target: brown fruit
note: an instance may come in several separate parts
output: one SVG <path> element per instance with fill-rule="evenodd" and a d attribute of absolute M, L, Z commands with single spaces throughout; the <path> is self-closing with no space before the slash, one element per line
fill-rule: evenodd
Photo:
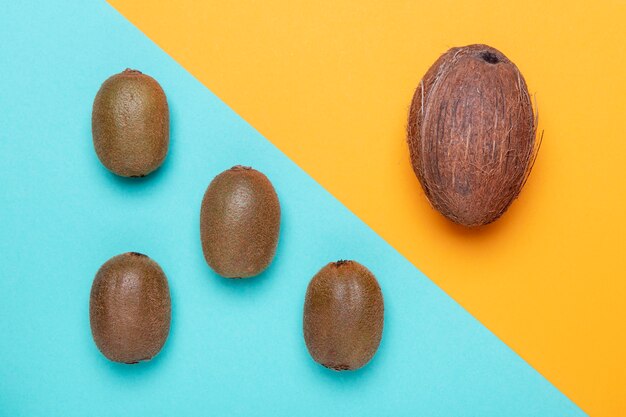
<path fill-rule="evenodd" d="M 92 132 L 94 146 L 99 159 L 106 168 L 118 175 L 128 177 L 142 177 L 157 169 L 165 159 L 169 145 L 169 112 L 166 97 L 159 83 L 151 77 L 135 70 L 126 70 L 109 78 L 103 83 L 94 100 L 92 115 Z"/>
<path fill-rule="evenodd" d="M 384 304 L 381 289 L 374 275 L 365 267 L 354 261 L 340 261 L 326 265 L 316 274 L 309 284 L 305 299 L 303 325 L 305 341 L 309 352 L 315 361 L 330 369 L 339 370 L 355 370 L 367 364 L 377 351 L 382 335 L 384 319 Z"/>
<path fill-rule="evenodd" d="M 498 50 L 485 45 L 471 45 L 451 49 L 439 58 L 428 71 L 420 83 L 413 97 L 408 124 L 408 142 L 413 169 L 433 207 L 454 222 L 467 226 L 479 226 L 492 222 L 501 216 L 520 192 L 531 169 L 534 160 L 536 127 L 529 93 L 523 77 L 516 66 Z"/>
<path fill-rule="evenodd" d="M 143 254 L 132 252 L 115 256 L 102 265 L 96 275 L 92 286 L 90 298 L 90 321 L 93 338 L 100 351 L 110 360 L 130 364 L 151 359 L 160 351 L 167 338 L 170 327 L 171 303 L 167 278 L 158 264 Z"/>
<path fill-rule="evenodd" d="M 249 167 L 236 166 L 216 176 L 206 190 L 202 203 L 200 229 L 203 252 L 208 265 L 220 275 L 229 278 L 244 278 L 257 275 L 267 268 L 274 256 L 278 241 L 280 225 L 280 205 L 274 188 L 265 175 Z"/>

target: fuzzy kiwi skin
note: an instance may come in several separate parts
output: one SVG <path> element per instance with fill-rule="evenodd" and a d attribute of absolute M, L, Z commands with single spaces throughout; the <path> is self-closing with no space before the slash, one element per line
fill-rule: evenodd
<path fill-rule="evenodd" d="M 309 352 L 315 361 L 328 368 L 339 371 L 359 369 L 369 362 L 376 352 L 381 341 L 384 321 L 384 302 L 380 287 L 375 277 L 367 268 L 355 261 L 340 261 L 328 264 L 317 273 L 310 282 L 306 293 L 303 320 L 304 339 Z"/>
<path fill-rule="evenodd" d="M 130 364 L 148 360 L 158 354 L 167 339 L 170 327 L 171 303 L 168 283 L 165 274 L 157 263 L 145 255 L 133 252 L 129 252 L 113 257 L 101 266 L 93 281 L 90 298 L 90 323 L 93 338 L 99 350 L 111 361 Z"/>
<path fill-rule="evenodd" d="M 535 141 L 536 126 L 529 93 L 524 78 L 516 66 L 503 53 L 492 47 L 478 44 L 450 49 L 437 60 L 427 72 L 416 89 L 411 106 L 408 124 L 408 142 L 412 166 L 431 205 L 450 220 L 466 227 L 482 226 L 498 219 L 518 196 L 531 169 L 536 154 Z"/>
<path fill-rule="evenodd" d="M 169 112 L 167 100 L 164 91 L 155 79 L 139 71 L 127 69 L 121 73 L 112 76 L 103 83 L 94 100 L 92 114 L 92 133 L 95 150 L 102 164 L 115 174 L 126 177 L 142 177 L 157 169 L 163 162 L 167 154 L 169 146 Z"/>
<path fill-rule="evenodd" d="M 248 278 L 259 274 L 266 269 L 273 260 L 278 242 L 280 227 L 280 204 L 274 188 L 266 176 L 260 172 L 249 167 L 236 166 L 215 177 L 206 190 L 201 206 L 200 223 L 201 240 L 204 256 L 209 266 L 220 275 L 227 278 Z"/>

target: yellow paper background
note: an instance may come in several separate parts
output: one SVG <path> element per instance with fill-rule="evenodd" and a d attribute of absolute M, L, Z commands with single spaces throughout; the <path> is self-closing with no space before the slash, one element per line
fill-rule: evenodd
<path fill-rule="evenodd" d="M 626 417 L 626 23 L 626 2 L 622 1 L 416 1 L 287 1 L 245 2 L 110 0 L 111 4 L 297 163 L 591 416 Z M 501 220 L 481 230 L 465 230 L 449 223 L 430 208 L 410 168 L 404 133 L 411 93 L 427 69 L 448 47 L 484 42 L 500 49 L 519 66 L 537 100 L 544 139 L 534 170 L 521 195 Z"/>

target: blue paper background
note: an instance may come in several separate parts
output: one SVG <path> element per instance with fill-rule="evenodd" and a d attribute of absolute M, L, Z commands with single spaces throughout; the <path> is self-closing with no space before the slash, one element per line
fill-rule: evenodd
<path fill-rule="evenodd" d="M 574 405 L 232 111 L 104 2 L 67 1 L 55 3 L 13 2 L 2 6 L 0 21 L 0 416 L 338 416 L 574 416 L 585 415 Z M 88 313 L 89 292 L 94 274 L 107 258 L 126 251 L 144 252 L 161 264 L 169 279 L 173 303 L 172 330 L 163 352 L 151 362 L 130 366 L 111 363 L 101 355 L 90 337 Z M 244 281 L 226 280 L 215 275 L 204 262 L 199 241 L 199 209 L 204 189 L 215 175 L 235 164 L 250 165 L 266 173 L 276 187 L 282 206 L 282 230 L 276 260 L 262 276 Z M 308 281 L 325 263 L 339 259 L 358 259 L 378 276 L 385 297 L 386 319 L 382 344 L 374 360 L 361 371 L 337 374 L 313 363 L 305 348 L 301 327 L 303 300 Z M 169 99 L 171 114 L 171 149 L 163 168 L 144 179 L 123 179 L 110 174 L 97 160 L 91 141 L 90 121 L 92 101 L 103 79 L 128 67 L 142 70 L 160 81 Z"/>

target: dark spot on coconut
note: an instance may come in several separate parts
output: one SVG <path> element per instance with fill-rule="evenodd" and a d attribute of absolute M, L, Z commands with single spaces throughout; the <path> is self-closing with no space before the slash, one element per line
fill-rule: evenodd
<path fill-rule="evenodd" d="M 464 181 L 457 181 L 455 185 L 455 189 L 458 194 L 465 197 L 471 194 L 471 185 L 468 183 L 470 182 L 466 180 Z"/>
<path fill-rule="evenodd" d="M 141 253 L 135 252 L 129 252 L 130 255 L 141 257 L 146 257 L 146 255 Z"/>
<path fill-rule="evenodd" d="M 496 64 L 500 62 L 500 61 L 496 54 L 486 51 L 480 54 L 480 57 L 485 61 L 491 64 Z"/>

